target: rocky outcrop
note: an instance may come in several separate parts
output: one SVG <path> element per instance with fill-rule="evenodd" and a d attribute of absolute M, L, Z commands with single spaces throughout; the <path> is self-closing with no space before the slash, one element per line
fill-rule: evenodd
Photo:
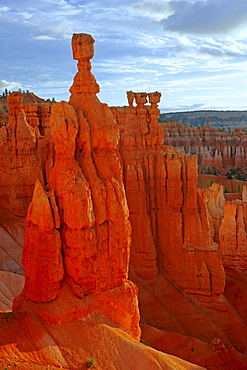
<path fill-rule="evenodd" d="M 201 195 L 206 205 L 208 216 L 209 221 L 211 229 L 211 235 L 214 241 L 219 244 L 219 231 L 224 214 L 224 205 L 225 203 L 224 190 L 223 186 L 216 183 L 213 183 L 210 188 L 198 189 L 198 191 Z"/>
<path fill-rule="evenodd" d="M 93 56 L 93 37 L 85 34 L 74 34 L 72 41 L 74 58 L 78 60 L 78 72 L 70 90 L 72 94 L 69 104 L 65 102 L 53 104 L 50 120 L 51 134 L 55 144 L 55 163 L 50 175 L 48 184 L 45 189 L 39 180 L 36 182 L 33 197 L 27 213 L 23 258 L 23 264 L 25 271 L 25 287 L 14 303 L 13 309 L 17 310 L 23 307 L 31 307 L 39 313 L 44 320 L 55 322 L 71 321 L 76 318 L 84 318 L 95 311 L 111 319 L 138 340 L 140 336 L 136 286 L 127 279 L 128 271 L 130 240 L 130 226 L 128 218 L 128 210 L 122 178 L 121 160 L 117 149 L 119 130 L 107 106 L 102 104 L 96 96 L 98 87 L 90 70 L 90 60 Z M 43 303 L 41 311 L 39 303 Z"/>
<path fill-rule="evenodd" d="M 242 201 L 238 200 L 229 200 L 225 201 L 223 186 L 215 183 L 208 189 L 199 189 L 207 205 L 207 208 L 209 215 L 214 240 L 220 245 L 220 254 L 222 258 L 224 267 L 227 270 L 234 270 L 247 271 L 247 249 L 246 234 L 247 236 L 246 223 L 247 206 L 246 199 L 246 186 L 243 186 L 242 197 Z"/>
<path fill-rule="evenodd" d="M 45 139 L 51 138 L 50 127 L 50 122 L 51 108 L 53 103 L 49 101 L 40 101 L 38 100 L 31 103 L 29 103 L 29 102 L 25 104 L 25 97 L 24 95 L 23 109 L 25 113 L 26 117 L 26 120 L 29 125 L 34 128 L 37 138 L 41 135 L 45 137 L 47 138 Z"/>

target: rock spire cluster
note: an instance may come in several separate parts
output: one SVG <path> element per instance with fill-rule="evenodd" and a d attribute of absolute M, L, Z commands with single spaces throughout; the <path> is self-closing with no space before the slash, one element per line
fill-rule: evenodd
<path fill-rule="evenodd" d="M 24 287 L 13 303 L 14 324 L 10 326 L 12 333 L 25 325 L 17 320 L 27 315 L 36 328 L 41 325 L 40 336 L 53 345 L 57 343 L 58 358 L 56 364 L 66 366 L 69 355 L 64 349 L 68 344 L 81 354 L 72 358 L 70 365 L 81 369 L 81 356 L 85 356 L 86 350 L 79 337 L 86 327 L 85 339 L 94 327 L 101 342 L 110 338 L 115 347 L 109 349 L 101 364 L 105 370 L 110 356 L 118 365 L 118 369 L 124 368 L 122 349 L 128 348 L 128 353 L 139 353 L 138 361 L 152 370 L 159 368 L 173 369 L 181 365 L 183 369 L 197 369 L 198 366 L 165 357 L 135 341 L 140 339 L 141 327 L 143 339 L 158 349 L 165 350 L 203 366 L 209 363 L 213 370 L 219 370 L 218 364 L 246 369 L 246 358 L 241 354 L 247 351 L 247 317 L 243 307 L 247 300 L 247 217 L 246 186 L 243 187 L 242 201 L 226 201 L 222 185 L 214 184 L 208 189 L 197 189 L 198 157 L 190 151 L 188 156 L 167 145 L 182 142 L 189 147 L 193 146 L 187 138 L 178 138 L 177 131 L 191 133 L 190 128 L 182 129 L 179 125 L 162 127 L 158 121 L 160 113 L 158 106 L 161 96 L 159 92 L 127 92 L 128 107 L 110 107 L 98 100 L 99 87 L 91 71 L 91 60 L 94 54 L 94 39 L 88 34 L 74 34 L 72 40 L 73 58 L 78 61 L 78 69 L 71 87 L 69 102 L 52 103 L 33 99 L 23 102 L 23 94 L 17 92 L 8 96 L 8 124 L 0 126 L 0 263 L 4 272 L 23 274 L 22 265 L 25 272 Z M 21 333 L 18 338 L 25 351 L 31 337 L 23 338 Z M 43 343 L 39 338 L 35 344 L 43 354 Z M 73 339 L 64 334 L 69 326 L 73 332 Z M 8 337 L 3 349 L 8 354 Z M 128 366 L 133 368 L 136 364 L 127 359 Z M 5 327 L 0 326 L 1 335 L 5 336 Z M 24 244 L 22 263 L 19 255 Z M 115 343 L 125 343 L 120 350 Z M 208 141 L 208 128 L 203 133 Z M 23 243 L 24 217 L 26 230 Z M 45 346 L 46 356 L 51 354 Z M 6 282 L 11 277 L 3 275 Z"/>

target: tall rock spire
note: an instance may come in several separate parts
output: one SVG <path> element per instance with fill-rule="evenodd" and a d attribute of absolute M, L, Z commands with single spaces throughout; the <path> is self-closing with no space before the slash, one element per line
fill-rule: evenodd
<path fill-rule="evenodd" d="M 48 302 L 42 307 L 43 317 L 50 321 L 60 321 L 86 317 L 90 313 L 97 312 L 106 316 L 122 327 L 135 337 L 139 339 L 140 332 L 138 324 L 139 318 L 137 299 L 137 290 L 133 283 L 127 280 L 129 260 L 130 238 L 130 223 L 126 197 L 122 179 L 122 171 L 120 155 L 118 151 L 119 129 L 107 105 L 100 102 L 96 96 L 99 88 L 92 73 L 90 60 L 93 56 L 93 38 L 87 34 L 73 35 L 72 44 L 74 58 L 78 60 L 78 71 L 70 90 L 72 94 L 69 102 L 54 103 L 50 119 L 51 133 L 55 146 L 55 162 L 46 188 L 47 192 L 43 190 L 41 184 L 37 182 L 32 203 L 29 207 L 24 252 L 24 263 L 26 278 L 24 290 L 14 303 L 14 310 L 28 305 L 28 302 Z M 31 272 L 36 276 L 37 270 L 40 274 L 41 286 L 37 280 L 37 292 L 34 291 L 31 277 Z M 46 247 L 38 242 L 45 232 L 52 239 Z M 56 299 L 59 291 L 59 310 L 53 309 L 52 299 Z M 46 213 L 43 218 L 40 206 L 41 199 Z M 71 297 L 69 305 L 62 300 L 67 300 L 68 292 Z M 53 204 L 49 201 L 49 195 L 54 193 Z M 43 262 L 41 268 L 37 259 L 38 254 Z M 47 295 L 42 289 L 47 280 Z M 35 238 L 31 237 L 35 229 Z"/>

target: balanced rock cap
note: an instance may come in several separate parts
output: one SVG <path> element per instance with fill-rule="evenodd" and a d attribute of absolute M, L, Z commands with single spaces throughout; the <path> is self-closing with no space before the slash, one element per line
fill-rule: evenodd
<path fill-rule="evenodd" d="M 83 34 L 73 34 L 72 41 L 73 59 L 78 60 L 88 60 L 93 58 L 94 54 L 94 43 L 95 41 L 91 35 L 81 33 Z"/>

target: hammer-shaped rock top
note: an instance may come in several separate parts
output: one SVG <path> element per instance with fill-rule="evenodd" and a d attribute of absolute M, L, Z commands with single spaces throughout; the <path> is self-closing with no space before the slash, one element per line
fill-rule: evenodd
<path fill-rule="evenodd" d="M 83 34 L 73 34 L 72 41 L 73 59 L 78 60 L 88 60 L 93 58 L 94 54 L 94 43 L 95 41 L 91 35 L 82 33 Z"/>

